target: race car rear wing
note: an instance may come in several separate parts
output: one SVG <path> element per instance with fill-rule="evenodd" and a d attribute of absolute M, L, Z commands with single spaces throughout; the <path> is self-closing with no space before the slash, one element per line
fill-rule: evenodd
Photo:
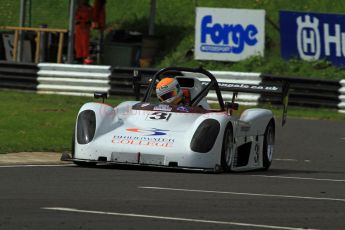
<path fill-rule="evenodd" d="M 283 126 L 285 125 L 287 117 L 287 112 L 289 93 L 289 87 L 290 89 L 289 82 L 285 81 L 278 85 L 266 85 L 262 84 L 256 85 L 252 84 L 230 83 L 218 82 L 219 87 L 221 91 L 232 91 L 233 93 L 232 104 L 234 105 L 235 104 L 235 100 L 239 92 L 250 93 L 258 94 L 263 95 L 280 95 L 281 97 L 281 102 L 283 106 L 282 125 Z M 202 82 L 203 86 L 208 84 L 207 80 Z"/>

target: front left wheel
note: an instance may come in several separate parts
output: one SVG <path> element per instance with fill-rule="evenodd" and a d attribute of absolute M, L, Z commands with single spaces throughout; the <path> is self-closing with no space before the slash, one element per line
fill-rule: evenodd
<path fill-rule="evenodd" d="M 275 143 L 275 127 L 274 120 L 272 119 L 267 126 L 265 132 L 264 136 L 263 151 L 263 168 L 264 170 L 268 170 L 273 160 L 274 147 Z"/>
<path fill-rule="evenodd" d="M 222 169 L 226 172 L 227 172 L 231 171 L 234 157 L 234 145 L 233 130 L 232 125 L 230 122 L 226 127 L 224 132 L 222 149 L 221 156 L 221 163 Z"/>

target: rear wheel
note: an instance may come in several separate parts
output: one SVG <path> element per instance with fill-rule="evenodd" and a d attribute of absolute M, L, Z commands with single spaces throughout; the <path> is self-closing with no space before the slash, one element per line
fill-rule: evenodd
<path fill-rule="evenodd" d="M 226 128 L 224 132 L 222 149 L 221 158 L 221 165 L 224 171 L 228 172 L 231 171 L 234 155 L 234 148 L 233 129 L 231 123 L 229 123 Z"/>
<path fill-rule="evenodd" d="M 267 126 L 265 132 L 264 136 L 263 151 L 263 164 L 264 170 L 268 170 L 273 160 L 274 147 L 275 143 L 275 129 L 274 120 L 271 120 Z"/>

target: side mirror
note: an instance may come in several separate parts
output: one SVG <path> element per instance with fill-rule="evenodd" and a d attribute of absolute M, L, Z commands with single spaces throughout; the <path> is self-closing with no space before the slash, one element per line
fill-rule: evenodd
<path fill-rule="evenodd" d="M 95 92 L 94 94 L 94 98 L 97 99 L 102 98 L 103 99 L 102 101 L 104 104 L 104 100 L 108 98 L 108 96 L 106 92 Z"/>

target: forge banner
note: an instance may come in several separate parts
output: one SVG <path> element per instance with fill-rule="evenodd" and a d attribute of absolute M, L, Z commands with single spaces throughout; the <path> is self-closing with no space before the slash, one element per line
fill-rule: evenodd
<path fill-rule="evenodd" d="M 213 8 L 197 7 L 196 10 L 195 37 L 195 59 L 202 60 L 235 61 L 243 60 L 251 56 L 257 55 L 264 56 L 265 39 L 265 10 L 234 9 L 222 8 Z"/>

